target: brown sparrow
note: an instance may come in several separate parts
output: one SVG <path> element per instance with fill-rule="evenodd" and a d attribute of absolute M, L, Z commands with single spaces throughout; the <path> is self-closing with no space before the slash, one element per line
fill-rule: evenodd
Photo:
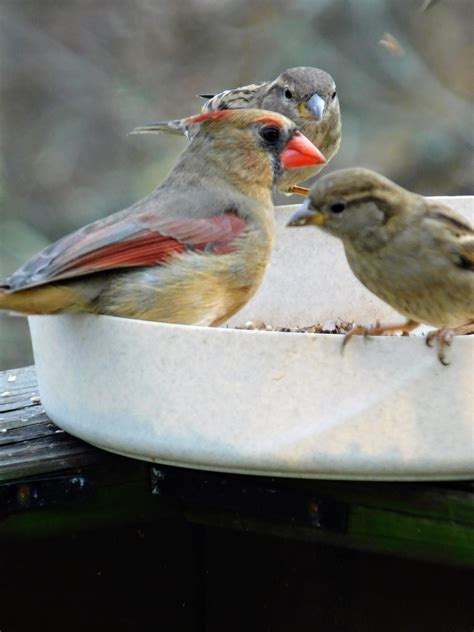
<path fill-rule="evenodd" d="M 467 219 L 440 202 L 431 201 L 404 189 L 377 173 L 361 168 L 352 168 L 334 172 L 323 177 L 312 187 L 309 197 L 290 219 L 288 226 L 316 225 L 342 240 L 350 267 L 358 279 L 372 292 L 409 319 L 407 323 L 369 329 L 357 328 L 348 334 L 343 344 L 355 333 L 379 334 L 394 330 L 411 330 L 423 322 L 439 329 L 427 334 L 427 344 L 437 337 L 439 359 L 445 365 L 444 346 L 450 343 L 452 334 L 474 333 L 474 231 Z"/>

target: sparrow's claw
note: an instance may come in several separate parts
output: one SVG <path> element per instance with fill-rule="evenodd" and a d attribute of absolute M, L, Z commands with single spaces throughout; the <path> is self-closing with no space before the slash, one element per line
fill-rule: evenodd
<path fill-rule="evenodd" d="M 426 343 L 430 348 L 434 339 L 436 339 L 438 344 L 438 357 L 440 361 L 444 366 L 448 366 L 450 363 L 446 361 L 444 353 L 445 346 L 451 346 L 452 342 L 454 336 L 459 335 L 471 334 L 474 333 L 474 320 L 463 325 L 450 329 L 446 327 L 428 332 L 426 339 Z"/>
<path fill-rule="evenodd" d="M 365 339 L 369 335 L 370 331 L 370 328 L 359 325 L 354 327 L 349 331 L 345 335 L 343 340 L 341 349 L 341 353 L 343 352 L 345 347 L 350 340 L 354 335 L 364 335 Z"/>
<path fill-rule="evenodd" d="M 290 187 L 289 187 L 287 191 L 288 194 L 295 194 L 307 197 L 309 193 L 309 188 L 308 188 L 295 185 Z"/>
<path fill-rule="evenodd" d="M 448 366 L 450 363 L 446 361 L 444 351 L 445 347 L 451 345 L 454 331 L 445 327 L 443 328 L 432 331 L 429 332 L 426 337 L 426 342 L 427 346 L 431 347 L 434 339 L 438 340 L 437 341 L 438 347 L 438 357 L 440 361 L 444 366 Z"/>

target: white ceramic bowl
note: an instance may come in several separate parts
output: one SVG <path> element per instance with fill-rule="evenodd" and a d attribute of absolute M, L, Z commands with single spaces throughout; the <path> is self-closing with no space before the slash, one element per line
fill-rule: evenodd
<path fill-rule="evenodd" d="M 421 334 L 408 337 L 354 338 L 341 355 L 342 336 L 301 334 L 192 327 L 86 315 L 30 317 L 30 324 L 42 402 L 48 414 L 63 429 L 107 450 L 151 461 L 213 470 L 286 476 L 384 480 L 463 479 L 474 476 L 474 399 L 473 384 L 474 336 L 456 338 L 449 351 L 451 366 L 440 365 L 435 349 L 428 349 Z M 307 325 L 339 317 L 369 323 L 378 318 L 388 323 L 401 317 L 366 291 L 349 270 L 340 242 L 315 229 L 285 229 L 285 224 L 294 207 L 277 208 L 277 244 L 264 284 L 252 302 L 232 320 L 233 324 L 255 319 L 282 326 Z M 450 198 L 445 201 L 472 218 L 473 198 Z"/>

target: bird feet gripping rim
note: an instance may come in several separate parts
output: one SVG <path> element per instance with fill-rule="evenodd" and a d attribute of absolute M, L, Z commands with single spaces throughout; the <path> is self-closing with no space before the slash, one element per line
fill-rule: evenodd
<path fill-rule="evenodd" d="M 474 333 L 474 321 L 472 321 L 463 325 L 450 329 L 446 327 L 429 332 L 426 337 L 426 344 L 431 347 L 434 339 L 437 339 L 438 347 L 438 357 L 440 361 L 444 366 L 448 366 L 450 363 L 446 361 L 444 351 L 446 346 L 450 346 L 452 342 L 453 337 L 457 335 L 470 334 Z"/>

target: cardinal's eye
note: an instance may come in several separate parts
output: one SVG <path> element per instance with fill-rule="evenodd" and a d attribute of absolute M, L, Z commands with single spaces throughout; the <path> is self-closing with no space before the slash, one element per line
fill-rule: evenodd
<path fill-rule="evenodd" d="M 263 140 L 270 144 L 275 144 L 279 141 L 280 135 L 280 129 L 273 127 L 263 127 L 259 133 Z"/>
<path fill-rule="evenodd" d="M 286 88 L 284 94 L 285 98 L 289 100 L 292 99 L 293 95 L 290 89 L 288 88 Z"/>
<path fill-rule="evenodd" d="M 341 201 L 338 201 L 333 203 L 330 207 L 330 209 L 332 212 L 337 214 L 342 212 L 345 210 L 346 206 L 345 202 Z"/>
<path fill-rule="evenodd" d="M 337 93 L 335 92 L 337 91 L 334 91 L 331 97 L 334 101 L 335 98 Z"/>

